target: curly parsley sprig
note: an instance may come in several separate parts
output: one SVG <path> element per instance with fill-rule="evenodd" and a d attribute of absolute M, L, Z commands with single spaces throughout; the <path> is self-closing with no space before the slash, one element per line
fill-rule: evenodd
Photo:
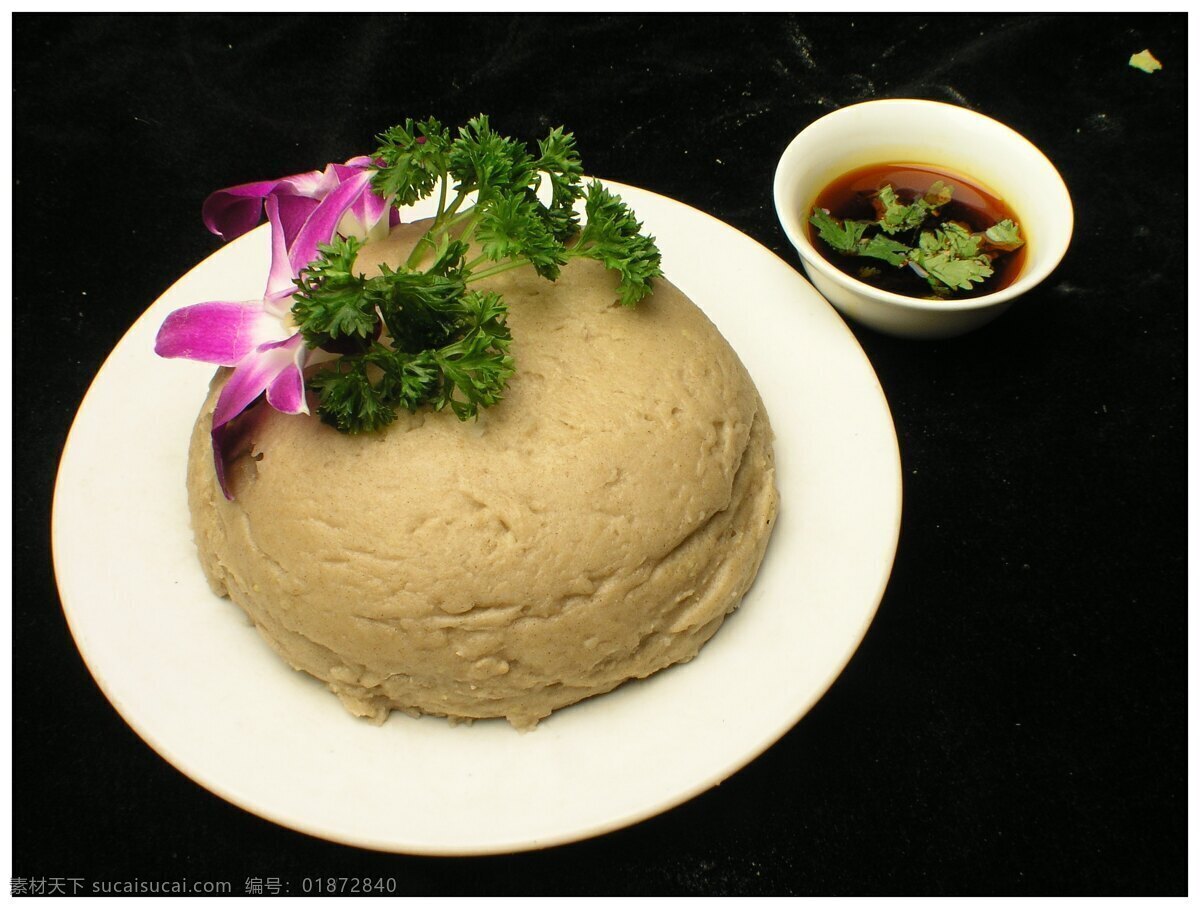
<path fill-rule="evenodd" d="M 470 284 L 514 268 L 531 266 L 538 275 L 553 281 L 572 258 L 593 258 L 617 273 L 620 303 L 632 307 L 652 291 L 651 280 L 661 275 L 661 254 L 627 205 L 596 181 L 583 182 L 583 170 L 573 135 L 555 127 L 532 153 L 525 144 L 493 131 L 488 118 L 480 114 L 453 135 L 438 120 L 406 121 L 379 134 L 373 188 L 402 207 L 438 192 L 436 215 L 404 264 L 368 278 L 354 268 L 362 241 L 337 237 L 300 274 L 291 312 L 308 346 L 342 354 L 330 367 L 311 376 L 307 385 L 319 396 L 321 417 L 345 433 L 373 432 L 393 422 L 400 409 L 449 408 L 462 420 L 499 401 L 513 371 L 506 305 L 498 294 L 468 289 Z M 576 205 L 581 199 L 587 220 L 581 228 Z M 549 186 L 548 203 L 538 197 L 544 181 Z"/>

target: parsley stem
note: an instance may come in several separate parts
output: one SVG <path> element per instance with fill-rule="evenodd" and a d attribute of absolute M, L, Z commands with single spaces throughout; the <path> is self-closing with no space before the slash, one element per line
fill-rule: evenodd
<path fill-rule="evenodd" d="M 424 250 L 428 247 L 436 256 L 437 245 L 433 238 L 433 228 L 431 228 L 423 234 L 415 244 L 406 262 L 406 266 L 411 269 L 415 268 L 421 260 Z"/>
<path fill-rule="evenodd" d="M 422 252 L 426 245 L 436 250 L 437 245 L 433 238 L 448 231 L 462 219 L 463 215 L 454 215 L 465 199 L 465 193 L 460 191 L 449 207 L 445 206 L 448 178 L 443 177 L 438 206 L 438 211 L 426 232 L 416 243 L 406 261 L 406 267 L 415 268 L 421 259 Z M 469 209 L 464 215 L 469 215 L 474 209 Z"/>
<path fill-rule="evenodd" d="M 450 180 L 448 174 L 443 173 L 437 211 L 428 231 L 429 235 L 449 229 L 455 222 L 455 214 L 466 198 L 466 191 L 460 190 L 447 208 L 446 199 Z M 410 256 L 409 265 L 416 264 Z"/>
<path fill-rule="evenodd" d="M 411 269 L 416 267 L 421 258 L 426 246 L 436 250 L 436 245 L 432 238 L 434 230 L 432 227 L 424 233 L 414 245 L 406 261 L 406 267 Z"/>
<path fill-rule="evenodd" d="M 582 243 L 577 240 L 570 246 L 566 247 L 564 253 L 567 258 L 573 258 L 585 255 L 589 249 L 595 245 L 594 241 L 585 243 Z"/>
<path fill-rule="evenodd" d="M 449 230 L 466 221 L 477 216 L 478 214 L 477 206 L 472 206 L 466 210 L 451 217 L 444 225 L 444 229 Z M 453 208 L 458 208 L 456 204 Z"/>
<path fill-rule="evenodd" d="M 441 181 L 437 211 L 434 221 L 435 226 L 440 222 L 443 216 L 445 209 L 449 179 L 448 174 L 443 172 Z"/>
<path fill-rule="evenodd" d="M 511 270 L 529 265 L 530 263 L 524 260 L 510 260 L 478 272 L 471 273 L 467 279 L 467 283 L 471 283 Z"/>
<path fill-rule="evenodd" d="M 415 245 L 406 262 L 407 267 L 415 268 L 420 261 L 422 252 L 426 245 L 436 249 L 437 245 L 433 238 L 449 232 L 464 222 L 471 222 L 461 233 L 461 238 L 468 238 L 480 213 L 475 205 L 462 212 L 454 214 L 465 198 L 465 193 L 460 192 L 449 208 L 435 219 L 426 232 Z"/>
<path fill-rule="evenodd" d="M 459 191 L 450 206 L 439 216 L 439 220 L 452 219 L 461 205 L 466 200 L 467 190 L 464 189 Z"/>

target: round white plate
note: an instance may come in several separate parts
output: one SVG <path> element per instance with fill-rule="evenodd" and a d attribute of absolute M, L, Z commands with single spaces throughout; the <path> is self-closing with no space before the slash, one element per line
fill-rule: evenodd
<path fill-rule="evenodd" d="M 483 854 L 538 848 L 608 832 L 669 809 L 729 777 L 786 733 L 830 686 L 857 647 L 875 613 L 891 569 L 900 527 L 901 477 L 896 437 L 887 405 L 870 364 L 841 319 L 796 271 L 745 235 L 706 214 L 644 190 L 612 183 L 661 244 L 665 273 L 707 313 L 747 364 L 775 428 L 780 514 L 760 575 L 742 605 L 694 661 L 558 712 L 529 734 L 518 733 L 502 720 L 455 726 L 441 719 L 394 716 L 380 727 L 352 718 L 320 683 L 285 666 L 232 605 L 208 591 L 191 541 L 184 483 L 188 436 L 212 371 L 207 365 L 158 359 L 152 351 L 156 331 L 169 311 L 198 301 L 256 299 L 265 284 L 269 240 L 263 227 L 226 246 L 179 280 L 134 325 L 106 361 L 83 402 L 65 447 L 55 494 L 52 539 L 59 589 L 70 628 L 92 675 L 120 714 L 151 747 L 194 781 L 250 812 L 318 837 L 379 850 L 429 854 Z"/>

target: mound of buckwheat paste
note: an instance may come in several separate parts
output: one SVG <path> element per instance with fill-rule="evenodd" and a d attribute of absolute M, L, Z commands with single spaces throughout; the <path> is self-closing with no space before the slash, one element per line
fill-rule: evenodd
<path fill-rule="evenodd" d="M 195 539 L 211 588 L 235 601 L 287 663 L 324 681 L 352 713 L 381 722 L 393 710 L 458 718 L 503 717 L 527 729 L 554 710 L 694 657 L 750 588 L 766 548 L 777 508 L 771 430 L 756 388 L 732 349 L 700 310 L 665 280 L 634 310 L 616 304 L 616 278 L 595 261 L 577 260 L 552 284 L 523 269 L 483 281 L 509 301 L 516 372 L 501 403 L 462 423 L 450 411 L 404 413 L 382 433 L 345 436 L 313 417 L 266 412 L 249 451 L 229 466 L 232 502 L 223 496 L 214 472 L 210 435 L 212 409 L 229 370 L 219 370 L 195 426 L 189 457 L 188 492 Z M 364 272 L 403 259 L 419 230 L 404 225 L 358 254 Z"/>

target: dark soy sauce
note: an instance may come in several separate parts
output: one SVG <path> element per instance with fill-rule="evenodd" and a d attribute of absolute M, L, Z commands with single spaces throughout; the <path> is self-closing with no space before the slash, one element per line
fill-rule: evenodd
<path fill-rule="evenodd" d="M 829 210 L 836 219 L 878 220 L 871 198 L 884 185 L 890 184 L 904 204 L 910 204 L 939 180 L 953 186 L 953 200 L 942 207 L 938 218 L 929 217 L 922 227 L 931 229 L 949 221 L 963 222 L 974 232 L 983 232 L 1006 217 L 1023 227 L 1019 218 L 1002 200 L 961 174 L 916 164 L 881 164 L 855 169 L 833 181 L 817 197 L 813 206 Z M 872 259 L 843 255 L 830 248 L 819 236 L 816 228 L 809 224 L 809 237 L 814 246 L 826 260 L 848 275 L 883 290 L 919 299 L 935 298 L 927 281 L 907 266 L 900 268 Z M 1002 254 L 992 262 L 993 274 L 970 290 L 954 290 L 947 299 L 966 299 L 996 292 L 1011 284 L 1023 269 L 1027 244 L 1014 251 Z M 915 233 L 897 235 L 893 238 L 915 246 Z M 872 275 L 863 269 L 879 272 Z M 805 214 L 811 215 L 812 207 Z"/>

